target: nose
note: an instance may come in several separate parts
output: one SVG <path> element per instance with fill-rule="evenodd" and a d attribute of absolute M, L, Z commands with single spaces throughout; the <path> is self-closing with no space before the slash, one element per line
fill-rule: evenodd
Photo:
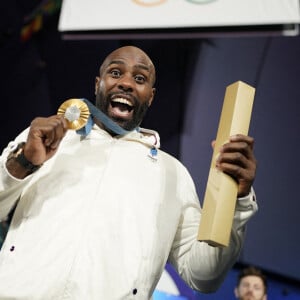
<path fill-rule="evenodd" d="M 249 295 L 253 296 L 254 292 L 254 288 L 252 287 L 248 287 L 247 291 L 247 295 L 248 295 L 251 296 Z"/>
<path fill-rule="evenodd" d="M 133 80 L 132 76 L 124 74 L 119 80 L 118 83 L 119 90 L 120 89 L 127 92 L 131 92 L 133 91 L 134 79 Z"/>

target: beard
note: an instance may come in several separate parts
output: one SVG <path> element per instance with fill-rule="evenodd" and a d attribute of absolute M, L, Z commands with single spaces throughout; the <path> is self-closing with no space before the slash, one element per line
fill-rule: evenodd
<path fill-rule="evenodd" d="M 105 97 L 103 93 L 100 92 L 96 94 L 96 105 L 98 109 L 99 109 L 122 128 L 128 131 L 131 131 L 140 125 L 149 107 L 148 102 L 142 103 L 135 97 L 133 98 L 134 102 L 133 104 L 134 106 L 133 111 L 132 118 L 128 119 L 129 120 L 112 116 L 109 113 L 110 100 L 112 95 L 114 94 L 110 93 Z"/>
<path fill-rule="evenodd" d="M 238 299 L 241 300 L 245 300 L 258 299 L 252 294 L 254 293 L 246 293 L 248 294 L 239 297 Z M 264 295 L 263 294 L 260 298 L 259 296 L 259 300 L 263 300 L 264 299 Z"/>

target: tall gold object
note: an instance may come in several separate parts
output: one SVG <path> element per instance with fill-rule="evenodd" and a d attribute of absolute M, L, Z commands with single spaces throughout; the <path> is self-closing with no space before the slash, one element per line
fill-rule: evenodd
<path fill-rule="evenodd" d="M 249 129 L 250 121 L 254 99 L 255 89 L 249 85 L 241 81 L 237 81 L 226 88 L 224 100 L 216 140 L 212 157 L 208 179 L 204 198 L 202 214 L 199 227 L 198 240 L 204 241 L 213 246 L 218 246 L 225 247 L 229 245 L 230 236 L 233 220 L 238 189 L 238 185 L 233 178 L 226 174 L 217 170 L 215 166 L 220 147 L 228 140 L 230 136 L 237 134 L 242 134 L 247 135 Z"/>
<path fill-rule="evenodd" d="M 75 99 L 70 99 L 63 102 L 61 106 L 59 108 L 57 114 L 62 115 L 65 117 L 69 129 L 78 130 L 85 126 L 87 122 L 90 115 L 90 113 L 87 104 L 83 101 L 79 99 L 73 98 Z"/>

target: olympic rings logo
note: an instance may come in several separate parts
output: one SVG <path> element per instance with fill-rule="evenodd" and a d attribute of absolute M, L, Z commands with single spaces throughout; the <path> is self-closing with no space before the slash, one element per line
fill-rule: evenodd
<path fill-rule="evenodd" d="M 134 2 L 139 5 L 146 6 L 153 6 L 160 5 L 167 1 L 168 0 L 131 0 Z"/>
<path fill-rule="evenodd" d="M 164 4 L 168 0 L 131 0 L 135 3 L 139 5 L 148 7 L 151 6 L 156 6 Z M 185 0 L 188 2 L 196 4 L 203 4 L 212 2 L 217 0 Z"/>

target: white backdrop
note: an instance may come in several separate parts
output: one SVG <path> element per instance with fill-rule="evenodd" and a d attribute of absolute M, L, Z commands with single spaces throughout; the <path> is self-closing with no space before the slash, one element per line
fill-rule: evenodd
<path fill-rule="evenodd" d="M 294 24 L 300 22 L 299 9 L 299 0 L 83 0 L 63 0 L 62 8 L 59 23 L 59 31 L 66 31 L 113 30 L 122 29 L 155 29 L 223 26 L 250 25 L 283 24 Z"/>

